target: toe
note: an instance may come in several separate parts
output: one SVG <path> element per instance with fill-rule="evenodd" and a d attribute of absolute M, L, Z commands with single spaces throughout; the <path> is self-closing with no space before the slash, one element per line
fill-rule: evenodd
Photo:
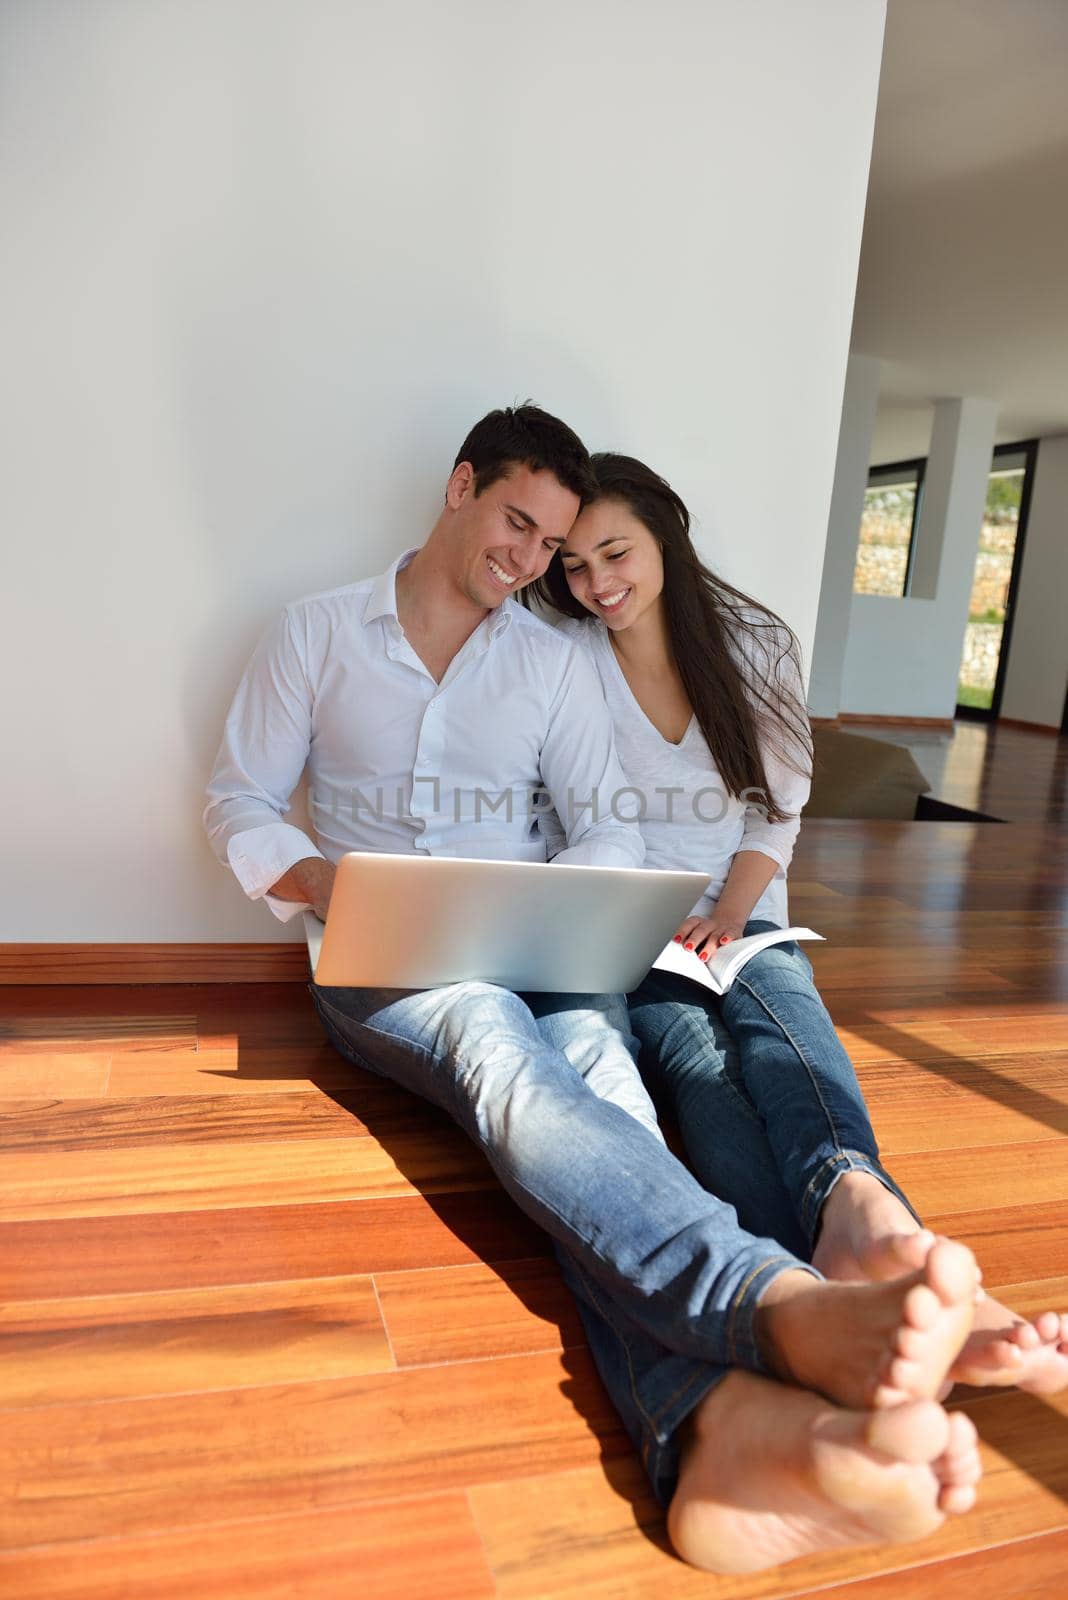
<path fill-rule="evenodd" d="M 871 1413 L 866 1419 L 864 1433 L 865 1441 L 870 1447 L 899 1460 L 915 1462 L 933 1462 L 948 1452 L 952 1429 L 952 1418 L 937 1403 L 927 1400 L 913 1400 L 890 1409 Z"/>
<path fill-rule="evenodd" d="M 978 1431 L 972 1418 L 965 1411 L 955 1411 L 948 1416 L 948 1433 L 946 1451 L 947 1456 L 955 1456 L 972 1455 L 978 1462 Z"/>
<path fill-rule="evenodd" d="M 911 1287 L 904 1298 L 902 1310 L 904 1322 L 910 1327 L 923 1331 L 931 1328 L 935 1323 L 941 1309 L 941 1301 L 933 1289 L 922 1283 Z"/>
<path fill-rule="evenodd" d="M 1019 1366 L 1023 1360 L 1023 1350 L 1018 1343 L 1012 1342 L 1007 1338 L 998 1338 L 990 1343 L 983 1353 L 990 1366 L 1005 1367 Z"/>
<path fill-rule="evenodd" d="M 973 1509 L 977 1498 L 977 1492 L 975 1486 L 952 1486 L 941 1489 L 938 1499 L 939 1509 L 948 1515 L 962 1515 Z"/>
<path fill-rule="evenodd" d="M 921 1329 L 909 1326 L 897 1329 L 894 1342 L 896 1354 L 907 1361 L 916 1362 L 922 1359 L 929 1341 L 926 1333 Z"/>
<path fill-rule="evenodd" d="M 890 1388 L 917 1396 L 924 1376 L 921 1364 L 899 1357 L 892 1360 L 886 1370 L 884 1381 Z"/>
<path fill-rule="evenodd" d="M 928 1254 L 925 1270 L 926 1281 L 944 1305 L 971 1299 L 980 1281 L 980 1275 L 972 1252 L 960 1243 L 950 1240 L 939 1240 Z"/>

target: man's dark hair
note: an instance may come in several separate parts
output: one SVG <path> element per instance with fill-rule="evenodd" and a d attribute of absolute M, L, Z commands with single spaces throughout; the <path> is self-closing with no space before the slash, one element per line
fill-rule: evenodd
<path fill-rule="evenodd" d="M 453 468 L 466 460 L 475 471 L 475 496 L 519 466 L 526 466 L 533 471 L 550 471 L 564 487 L 576 494 L 584 505 L 597 494 L 597 484 L 591 470 L 589 454 L 575 432 L 559 419 L 528 402 L 519 406 L 496 410 L 484 417 L 471 429 L 456 458 Z"/>

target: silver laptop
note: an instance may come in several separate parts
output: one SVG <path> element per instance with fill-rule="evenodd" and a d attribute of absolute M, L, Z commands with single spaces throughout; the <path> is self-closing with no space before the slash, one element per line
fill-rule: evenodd
<path fill-rule="evenodd" d="M 314 980 L 322 985 L 422 989 L 478 978 L 517 991 L 601 993 L 634 990 L 707 886 L 708 877 L 702 873 L 352 852 L 339 861 L 327 923 L 306 912 L 305 925 Z"/>

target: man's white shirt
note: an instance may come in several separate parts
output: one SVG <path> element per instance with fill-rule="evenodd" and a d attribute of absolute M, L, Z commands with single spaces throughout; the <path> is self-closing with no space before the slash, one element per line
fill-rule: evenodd
<path fill-rule="evenodd" d="M 437 683 L 408 642 L 397 616 L 395 574 L 416 552 L 408 551 L 382 575 L 294 602 L 260 641 L 233 699 L 210 784 L 204 822 L 213 848 L 251 898 L 263 898 L 283 922 L 304 908 L 272 896 L 266 891 L 298 861 L 317 855 L 336 863 L 350 849 L 507 860 L 546 860 L 546 843 L 537 825 L 539 811 L 551 803 L 564 822 L 568 845 L 556 860 L 611 866 L 641 866 L 645 849 L 633 816 L 633 799 L 613 749 L 611 720 L 596 673 L 582 650 L 510 599 L 481 621 Z M 306 766 L 313 839 L 283 818 Z"/>

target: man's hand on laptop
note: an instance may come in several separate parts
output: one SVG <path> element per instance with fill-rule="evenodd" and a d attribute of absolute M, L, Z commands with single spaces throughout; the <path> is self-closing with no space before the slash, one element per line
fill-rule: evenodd
<path fill-rule="evenodd" d="M 283 875 L 268 892 L 279 899 L 309 903 L 318 917 L 325 922 L 332 892 L 336 869 L 335 865 L 319 857 L 309 857 L 298 862 Z"/>

